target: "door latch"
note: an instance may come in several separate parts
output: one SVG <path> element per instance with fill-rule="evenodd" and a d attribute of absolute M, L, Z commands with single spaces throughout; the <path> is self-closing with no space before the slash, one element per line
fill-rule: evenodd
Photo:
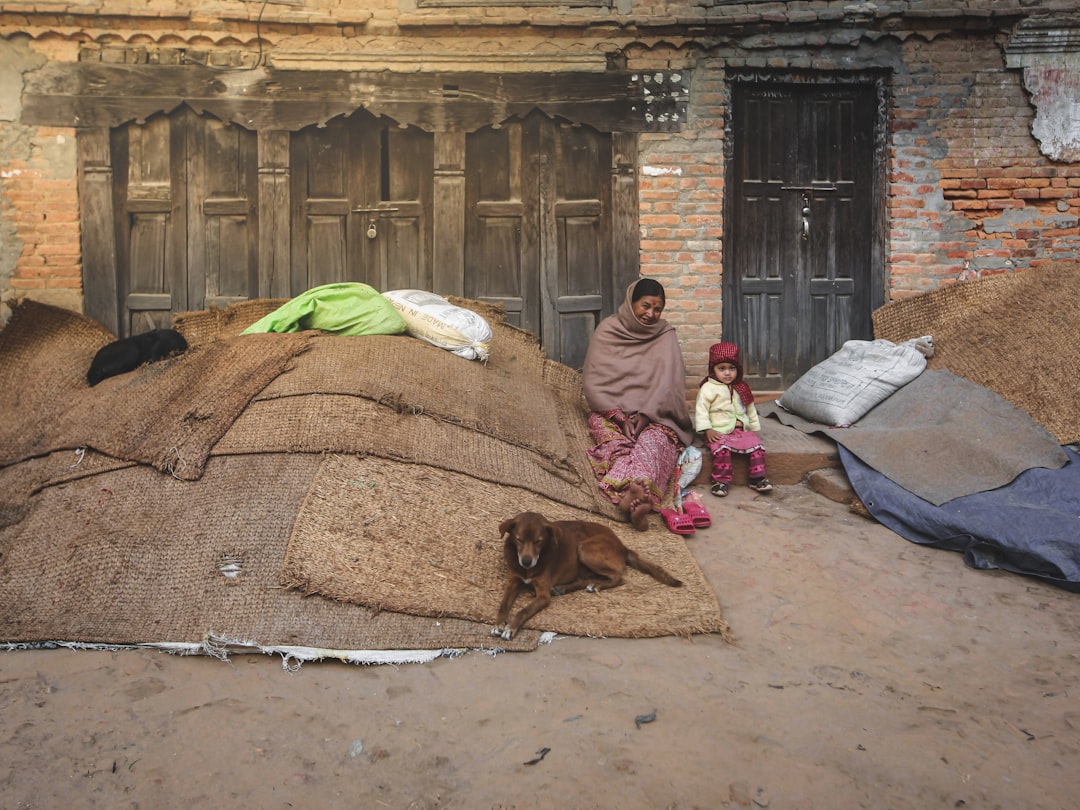
<path fill-rule="evenodd" d="M 809 236 L 810 226 L 810 221 L 809 219 L 811 212 L 809 196 L 805 191 L 802 196 L 803 206 L 801 210 L 801 224 L 800 235 L 803 240 L 807 240 Z"/>

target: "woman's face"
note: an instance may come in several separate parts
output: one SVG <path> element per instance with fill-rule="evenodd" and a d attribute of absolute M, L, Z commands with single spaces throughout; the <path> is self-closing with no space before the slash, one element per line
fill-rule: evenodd
<path fill-rule="evenodd" d="M 632 310 L 636 318 L 645 325 L 653 325 L 660 319 L 665 304 L 664 299 L 658 296 L 646 295 L 638 299 L 632 303 Z"/>

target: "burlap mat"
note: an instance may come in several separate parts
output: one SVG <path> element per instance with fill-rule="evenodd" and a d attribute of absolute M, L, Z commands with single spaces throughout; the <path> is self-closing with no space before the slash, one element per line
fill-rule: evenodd
<path fill-rule="evenodd" d="M 873 313 L 875 337 L 898 342 L 924 335 L 933 335 L 936 353 L 928 360 L 928 369 L 946 369 L 995 392 L 1030 415 L 1054 435 L 1060 445 L 1080 442 L 1080 357 L 1075 345 L 1080 322 L 1080 261 L 1061 261 L 1020 272 L 955 283 L 921 295 L 886 304 Z"/>
<path fill-rule="evenodd" d="M 294 371 L 280 376 L 258 395 L 261 400 L 312 394 L 362 396 L 403 413 L 422 414 L 522 447 L 532 448 L 549 458 L 564 459 L 568 452 L 556 393 L 543 379 L 543 358 L 522 353 L 504 361 L 506 346 L 500 341 L 492 341 L 492 357 L 487 364 L 467 360 L 418 339 L 405 336 L 374 335 L 358 337 L 325 336 L 318 339 L 312 351 L 297 359 Z"/>
<path fill-rule="evenodd" d="M 467 360 L 408 336 L 317 336 L 293 367 L 263 388 L 211 451 L 216 454 L 275 452 L 317 452 L 366 453 L 397 461 L 410 461 L 496 483 L 510 483 L 559 502 L 617 518 L 617 509 L 600 493 L 584 453 L 590 442 L 579 373 L 544 357 L 534 336 L 506 324 L 500 310 L 474 301 L 452 299 L 477 310 L 492 326 L 491 356 L 486 364 Z M 211 341 L 216 328 L 237 331 L 260 311 L 253 304 L 184 315 L 176 323 Z"/>
<path fill-rule="evenodd" d="M 297 516 L 282 569 L 282 582 L 290 587 L 385 610 L 493 622 L 503 588 L 505 569 L 498 526 L 503 519 L 526 510 L 540 511 L 553 519 L 582 519 L 608 523 L 627 545 L 660 564 L 685 584 L 673 589 L 631 569 L 623 586 L 597 594 L 581 592 L 560 597 L 526 626 L 573 635 L 639 637 L 717 632 L 730 637 L 716 598 L 682 538 L 659 528 L 641 533 L 583 511 L 556 504 L 518 488 L 478 482 L 467 477 L 421 466 L 353 456 L 326 456 Z"/>
<path fill-rule="evenodd" d="M 313 333 L 290 335 L 255 335 L 216 341 L 191 348 L 182 355 L 142 366 L 132 372 L 107 379 L 92 388 L 86 383 L 86 372 L 97 349 L 114 339 L 103 328 L 79 314 L 27 300 L 14 305 L 12 318 L 0 334 L 0 413 L 0 467 L 62 449 L 91 448 L 120 459 L 148 464 L 181 478 L 194 479 L 200 477 L 210 450 L 256 393 L 290 364 L 309 344 Z"/>
<path fill-rule="evenodd" d="M 254 299 L 239 302 L 222 307 L 218 307 L 176 314 L 173 319 L 173 327 L 184 335 L 190 346 L 198 345 L 223 338 L 239 336 L 246 328 L 290 300 L 286 298 L 278 299 Z"/>
<path fill-rule="evenodd" d="M 142 466 L 103 472 L 41 490 L 20 522 L 0 532 L 0 642 L 78 641 L 88 643 L 200 643 L 211 636 L 265 645 L 300 645 L 332 650 L 417 650 L 455 648 L 492 648 L 533 650 L 540 636 L 532 631 L 510 642 L 492 640 L 489 626 L 450 619 L 440 620 L 372 610 L 358 605 L 311 597 L 279 587 L 279 571 L 293 521 L 322 458 L 317 455 L 266 455 L 211 458 L 201 481 L 183 481 Z"/>
<path fill-rule="evenodd" d="M 0 468 L 0 529 L 10 526 L 22 519 L 32 508 L 32 496 L 49 486 L 132 466 L 136 466 L 136 462 L 120 460 L 88 449 L 79 448 L 71 451 L 60 451 L 5 467 Z"/>
<path fill-rule="evenodd" d="M 541 454 L 420 413 L 405 412 L 358 397 L 329 395 L 313 395 L 252 402 L 213 449 L 212 454 L 235 454 L 269 452 L 331 452 L 368 454 L 396 461 L 423 464 L 495 483 L 510 483 L 559 502 L 616 518 L 619 514 L 612 503 L 602 497 L 581 450 L 580 457 L 569 455 L 562 459 L 549 459 Z M 588 445 L 583 441 L 576 446 L 583 448 Z"/>
<path fill-rule="evenodd" d="M 343 600 L 328 581 L 330 598 L 307 598 L 278 584 L 290 532 L 325 451 L 365 454 L 364 493 L 414 492 L 408 543 L 438 545 L 465 522 L 492 535 L 505 515 L 531 506 L 554 516 L 615 517 L 615 508 L 600 495 L 584 455 L 589 439 L 577 373 L 543 357 L 533 337 L 503 323 L 499 310 L 469 301 L 494 327 L 493 355 L 487 366 L 453 356 L 414 338 L 379 339 L 330 337 L 313 334 L 239 336 L 239 332 L 281 302 L 253 301 L 219 310 L 183 314 L 173 321 L 192 346 L 183 356 L 87 387 L 84 374 L 96 350 L 113 338 L 98 325 L 71 312 L 26 302 L 0 336 L 0 403 L 12 417 L 0 427 L 0 516 L 0 642 L 199 643 L 212 636 L 268 646 L 299 645 L 339 650 L 403 650 L 469 647 L 533 648 L 540 636 L 532 629 L 510 642 L 491 639 L 485 618 L 499 601 L 500 573 L 481 610 L 455 607 L 411 602 L 410 609 L 439 619 L 406 615 L 376 593 L 378 610 Z M 634 547 L 657 558 L 690 586 L 675 593 L 695 604 L 659 604 L 657 590 L 676 592 L 631 571 L 631 583 L 593 606 L 616 604 L 637 592 L 632 619 L 584 616 L 565 632 L 628 635 L 727 631 L 711 591 L 678 537 L 633 533 Z M 306 561 L 298 545 L 289 565 L 317 574 L 321 558 Z M 309 504 L 302 510 L 309 537 L 320 512 Z M 471 578 L 447 559 L 438 574 Z M 393 522 L 369 524 L 397 539 Z M 448 498 L 454 508 L 432 512 L 439 498 Z M 313 576 L 305 580 L 305 593 L 322 588 Z"/>

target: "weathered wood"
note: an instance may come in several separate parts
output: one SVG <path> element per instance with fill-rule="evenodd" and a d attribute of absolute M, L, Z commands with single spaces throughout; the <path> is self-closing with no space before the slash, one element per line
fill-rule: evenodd
<path fill-rule="evenodd" d="M 448 133 L 435 133 L 433 228 L 432 288 L 445 295 L 465 296 L 465 184 L 465 136 L 463 132 Z"/>
<path fill-rule="evenodd" d="M 602 311 L 606 314 L 614 312 L 622 302 L 624 289 L 640 274 L 640 244 L 638 188 L 637 181 L 638 141 L 636 135 L 629 133 L 613 133 L 610 173 L 612 209 L 612 270 L 610 276 L 604 279 Z"/>
<path fill-rule="evenodd" d="M 536 244 L 527 231 L 527 191 L 523 191 L 522 140 L 523 125 L 517 121 L 498 129 L 486 128 L 465 137 L 465 201 L 464 280 L 466 296 L 503 305 L 509 323 L 535 332 L 539 325 L 523 297 L 523 267 L 531 264 L 526 245 Z"/>
<path fill-rule="evenodd" d="M 432 216 L 434 137 L 416 128 L 403 129 L 360 113 L 322 128 L 310 128 L 292 136 L 291 194 L 293 205 L 290 296 L 321 284 L 348 281 L 366 283 L 380 290 L 407 288 L 431 289 L 432 282 Z"/>
<path fill-rule="evenodd" d="M 623 245 L 625 263 L 635 262 L 635 135 L 623 133 L 616 138 L 591 128 L 555 122 L 538 112 L 496 128 L 433 135 L 358 111 L 353 116 L 294 133 L 276 129 L 257 133 L 182 109 L 140 125 L 128 124 L 113 131 L 111 148 L 95 147 L 114 162 L 116 212 L 92 228 L 90 253 L 108 250 L 107 238 L 118 233 L 118 254 L 101 273 L 121 304 L 120 331 L 168 324 L 170 313 L 262 296 L 289 298 L 317 285 L 340 281 L 361 281 L 380 289 L 417 288 L 503 303 L 510 321 L 542 337 L 550 356 L 579 366 L 596 321 L 612 309 L 616 244 Z M 87 154 L 94 152 L 92 130 L 88 132 Z M 618 186 L 622 208 L 612 203 Z M 611 155 L 616 140 L 620 157 Z"/>
<path fill-rule="evenodd" d="M 276 130 L 258 132 L 258 204 L 257 211 L 259 254 L 258 263 L 258 296 L 273 298 L 290 297 L 289 274 L 290 260 L 290 170 L 289 155 L 290 133 Z"/>
<path fill-rule="evenodd" d="M 256 135 L 248 130 L 204 117 L 190 116 L 184 157 L 188 171 L 186 176 L 188 236 L 184 276 L 187 284 L 187 309 L 204 309 L 211 303 L 229 302 L 254 297 L 258 294 L 258 230 L 257 207 L 258 184 Z"/>
<path fill-rule="evenodd" d="M 609 170 L 611 159 L 611 137 L 586 127 L 554 126 L 556 158 L 551 167 L 555 195 L 556 297 L 554 304 L 556 334 L 550 335 L 549 352 L 574 369 L 582 366 L 591 335 L 603 312 L 603 288 L 610 285 L 612 248 L 611 189 Z"/>
<path fill-rule="evenodd" d="M 126 126 L 114 133 L 112 153 L 116 171 L 115 182 L 119 207 L 113 226 L 118 234 L 118 258 L 113 273 L 123 308 L 120 314 L 119 337 L 169 325 L 172 312 L 187 309 L 186 198 L 181 180 L 185 165 L 189 121 L 183 115 L 175 118 L 159 117 L 140 127 Z"/>
<path fill-rule="evenodd" d="M 514 74 L 445 74 L 257 69 L 222 71 L 195 65 L 126 65 L 82 62 L 53 63 L 26 75 L 22 121 L 29 124 L 82 127 L 114 127 L 131 121 L 142 122 L 159 113 L 168 113 L 185 104 L 194 110 L 254 130 L 274 129 L 295 131 L 361 110 L 429 131 L 472 131 L 540 110 L 547 116 L 589 125 L 600 131 L 650 132 L 679 131 L 685 121 L 688 93 L 683 75 L 677 72 L 634 72 Z"/>
<path fill-rule="evenodd" d="M 119 299 L 117 288 L 117 249 L 115 237 L 113 198 L 113 171 L 110 146 L 110 132 L 106 129 L 95 128 L 82 131 L 77 140 L 83 286 L 83 308 L 86 315 L 100 323 L 116 335 L 120 334 Z"/>

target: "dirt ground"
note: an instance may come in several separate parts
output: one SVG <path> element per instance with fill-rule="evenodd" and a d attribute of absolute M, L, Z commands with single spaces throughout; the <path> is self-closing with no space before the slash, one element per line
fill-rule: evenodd
<path fill-rule="evenodd" d="M 152 650 L 0 652 L 0 808 L 320 807 L 325 808 L 722 808 L 1027 808 L 1077 808 L 1080 790 L 1080 597 L 1013 574 L 969 570 L 958 554 L 917 546 L 803 486 L 787 486 L 766 497 L 739 487 L 724 502 L 704 494 L 716 522 L 688 540 L 738 637 L 734 646 L 715 636 L 634 640 L 560 637 L 530 653 L 466 655 L 400 667 L 310 663 L 288 672 L 276 656 L 179 657 Z"/>

